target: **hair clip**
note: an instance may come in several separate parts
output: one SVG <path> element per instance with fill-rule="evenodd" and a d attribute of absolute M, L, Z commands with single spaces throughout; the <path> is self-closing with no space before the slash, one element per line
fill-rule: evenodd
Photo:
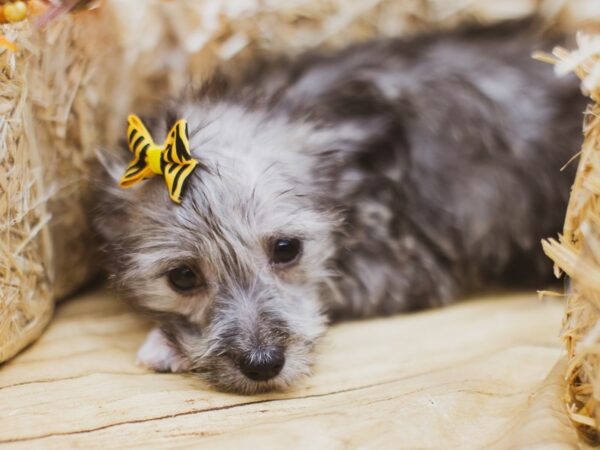
<path fill-rule="evenodd" d="M 128 188 L 147 178 L 157 175 L 162 175 L 166 183 L 171 200 L 176 203 L 181 203 L 181 197 L 191 174 L 198 165 L 198 161 L 192 158 L 189 145 L 186 121 L 182 119 L 177 121 L 170 130 L 165 141 L 162 146 L 156 145 L 148 131 L 138 116 L 132 114 L 128 118 L 128 128 L 127 132 L 129 149 L 134 154 L 134 158 L 129 165 L 119 183 L 121 187 Z"/>

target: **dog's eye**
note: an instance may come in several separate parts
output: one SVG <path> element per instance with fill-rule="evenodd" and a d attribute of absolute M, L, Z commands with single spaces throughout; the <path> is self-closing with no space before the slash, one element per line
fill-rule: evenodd
<path fill-rule="evenodd" d="M 271 258 L 272 263 L 280 265 L 292 263 L 298 259 L 302 249 L 301 240 L 294 238 L 283 238 L 274 241 Z"/>
<path fill-rule="evenodd" d="M 188 292 L 199 287 L 201 283 L 200 277 L 188 266 L 181 266 L 169 271 L 167 275 L 168 277 L 169 283 L 174 290 L 184 292 Z"/>

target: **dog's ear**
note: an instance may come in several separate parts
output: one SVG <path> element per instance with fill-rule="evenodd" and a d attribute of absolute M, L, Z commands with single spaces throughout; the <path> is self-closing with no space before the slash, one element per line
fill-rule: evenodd
<path fill-rule="evenodd" d="M 112 152 L 102 149 L 100 149 L 95 152 L 95 156 L 98 163 L 96 166 L 103 173 L 99 176 L 103 178 L 108 177 L 114 182 L 118 183 L 124 173 L 128 163 L 126 158 L 128 154 L 124 151 Z"/>
<path fill-rule="evenodd" d="M 95 164 L 90 178 L 92 197 L 91 218 L 90 222 L 95 232 L 106 242 L 111 242 L 119 238 L 127 229 L 127 211 L 132 201 L 131 194 L 119 186 L 119 182 L 127 166 L 126 153 L 122 152 L 97 151 Z"/>

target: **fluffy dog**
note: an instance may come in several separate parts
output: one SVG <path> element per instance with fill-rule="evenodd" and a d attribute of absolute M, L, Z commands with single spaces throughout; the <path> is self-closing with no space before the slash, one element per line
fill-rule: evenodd
<path fill-rule="evenodd" d="M 316 344 L 330 320 L 393 314 L 447 304 L 466 294 L 492 286 L 538 286 L 550 279 L 551 266 L 542 255 L 539 240 L 560 230 L 573 171 L 560 169 L 578 149 L 584 101 L 574 79 L 556 79 L 548 66 L 530 59 L 532 49 L 549 49 L 554 43 L 533 33 L 523 23 L 368 42 L 334 52 L 313 52 L 294 59 L 271 58 L 234 77 L 217 76 L 194 98 L 179 102 L 154 121 L 150 132 L 159 138 L 178 117 L 188 120 L 191 149 L 203 167 L 193 173 L 180 206 L 170 201 L 162 179 L 157 177 L 125 191 L 116 186 L 126 164 L 118 157 L 105 163 L 107 175 L 100 183 L 94 225 L 104 240 L 107 268 L 116 287 L 139 309 L 150 314 L 158 324 L 138 354 L 140 362 L 159 371 L 195 371 L 219 389 L 247 394 L 286 387 L 309 372 Z"/>

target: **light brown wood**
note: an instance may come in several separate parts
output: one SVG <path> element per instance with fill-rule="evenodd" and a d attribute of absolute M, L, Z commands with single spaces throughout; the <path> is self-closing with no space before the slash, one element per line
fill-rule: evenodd
<path fill-rule="evenodd" d="M 36 344 L 0 369 L 0 443 L 11 448 L 125 448 L 248 448 L 252 449 L 289 448 L 307 449 L 384 448 L 514 448 L 525 446 L 562 449 L 574 446 L 575 438 L 559 402 L 560 369 L 544 381 L 562 353 L 558 335 L 564 305 L 558 300 L 539 301 L 534 294 L 473 300 L 437 311 L 333 326 L 321 345 L 314 375 L 289 392 L 248 397 L 216 393 L 192 375 L 154 374 L 134 365 L 135 353 L 150 325 L 132 313 L 110 295 L 100 290 L 59 306 L 56 317 L 47 332 Z"/>

